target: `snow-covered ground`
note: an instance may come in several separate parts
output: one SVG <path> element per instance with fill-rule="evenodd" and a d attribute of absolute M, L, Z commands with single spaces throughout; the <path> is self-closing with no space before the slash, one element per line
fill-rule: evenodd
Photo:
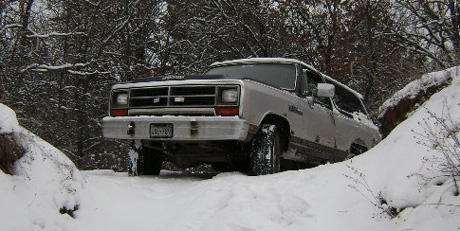
<path fill-rule="evenodd" d="M 29 147 L 26 157 L 20 160 L 20 175 L 10 176 L 0 172 L 0 230 L 206 230 L 239 230 L 243 231 L 258 230 L 352 230 L 356 231 L 383 230 L 434 230 L 447 231 L 460 230 L 460 196 L 455 195 L 453 182 L 445 177 L 439 177 L 440 173 L 433 162 L 427 161 L 441 154 L 417 143 L 424 130 L 423 121 L 428 121 L 428 125 L 432 124 L 428 110 L 439 115 L 449 112 L 456 121 L 460 121 L 460 67 L 432 74 L 441 78 L 448 74 L 455 75 L 451 85 L 435 95 L 401 124 L 385 139 L 373 149 L 351 160 L 304 170 L 284 172 L 265 176 L 248 176 L 238 173 L 223 173 L 216 175 L 191 175 L 186 173 L 163 171 L 159 177 L 128 177 L 126 173 L 115 173 L 111 171 L 89 171 L 81 173 L 75 170 L 61 154 L 34 137 L 25 142 Z M 74 219 L 57 211 L 64 205 L 70 206 L 80 204 Z M 6 126 L 0 116 L 0 127 L 8 127 L 12 130 L 21 129 L 14 121 Z M 394 219 L 384 211 L 391 209 L 396 212 L 403 209 Z M 0 115 L 12 112 L 2 105 Z M 40 143 L 42 149 L 33 151 L 34 142 Z"/>

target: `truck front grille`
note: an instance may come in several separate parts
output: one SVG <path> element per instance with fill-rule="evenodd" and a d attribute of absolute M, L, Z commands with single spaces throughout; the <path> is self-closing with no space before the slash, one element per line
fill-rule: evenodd
<path fill-rule="evenodd" d="M 215 106 L 217 103 L 217 86 L 208 86 L 192 85 L 190 86 L 180 86 L 158 87 L 153 87 L 133 89 L 130 90 L 129 104 L 129 108 L 154 108 L 177 107 L 206 107 Z"/>

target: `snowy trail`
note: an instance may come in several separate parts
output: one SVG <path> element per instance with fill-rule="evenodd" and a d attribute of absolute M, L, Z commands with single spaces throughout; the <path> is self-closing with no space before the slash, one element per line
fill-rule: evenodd
<path fill-rule="evenodd" d="M 179 193 L 192 185 L 194 181 L 200 181 L 200 178 L 193 178 L 185 176 L 181 179 L 172 174 L 156 177 L 128 177 L 126 173 L 116 173 L 109 171 L 91 171 L 85 172 L 87 183 L 81 199 L 85 201 L 77 214 L 77 221 L 82 220 L 82 225 L 78 230 L 126 230 L 141 227 L 139 230 L 146 230 L 153 227 L 161 229 L 161 224 L 167 225 L 170 222 L 164 219 L 173 219 L 177 216 L 166 215 L 172 211 L 167 210 L 174 204 L 167 205 L 172 201 L 170 199 L 172 195 Z M 163 221 L 161 223 L 157 222 L 159 218 Z"/>
<path fill-rule="evenodd" d="M 76 216 L 77 230 L 125 230 L 129 229 L 142 230 L 304 230 L 308 228 L 315 230 L 364 230 L 368 229 L 379 230 L 372 226 L 377 222 L 380 230 L 388 230 L 388 223 L 377 219 L 372 222 L 363 222 L 363 217 L 372 214 L 374 209 L 370 204 L 358 202 L 363 200 L 359 195 L 346 187 L 346 178 L 334 171 L 327 165 L 320 169 L 289 172 L 261 177 L 251 177 L 236 173 L 227 173 L 216 175 L 190 175 L 174 172 L 162 172 L 162 176 L 152 177 L 127 177 L 125 173 L 115 173 L 108 171 L 95 171 L 85 172 L 87 182 L 82 197 L 82 205 Z M 317 174 L 330 179 L 331 175 L 336 175 L 337 181 L 327 181 L 318 178 Z M 331 223 L 327 221 L 332 217 L 340 218 Z"/>

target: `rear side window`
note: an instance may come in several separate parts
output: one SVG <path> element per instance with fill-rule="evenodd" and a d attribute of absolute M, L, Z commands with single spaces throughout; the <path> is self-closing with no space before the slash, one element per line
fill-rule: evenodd
<path fill-rule="evenodd" d="M 337 84 L 331 83 L 335 85 L 335 92 L 334 101 L 339 110 L 351 116 L 352 114 L 357 113 L 362 113 L 366 115 L 367 115 L 366 111 L 362 103 L 357 96 L 343 87 Z"/>

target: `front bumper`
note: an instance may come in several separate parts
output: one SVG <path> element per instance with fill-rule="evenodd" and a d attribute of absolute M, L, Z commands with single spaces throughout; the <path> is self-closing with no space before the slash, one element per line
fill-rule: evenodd
<path fill-rule="evenodd" d="M 235 117 L 211 117 L 171 116 L 137 116 L 115 117 L 108 116 L 103 118 L 102 123 L 102 130 L 103 136 L 108 138 L 125 139 L 157 140 L 160 141 L 206 141 L 229 140 L 234 140 L 245 141 L 248 136 L 249 127 L 249 123 L 245 120 Z M 157 123 L 173 124 L 173 137 L 169 138 L 150 138 L 150 124 L 159 124 Z"/>

